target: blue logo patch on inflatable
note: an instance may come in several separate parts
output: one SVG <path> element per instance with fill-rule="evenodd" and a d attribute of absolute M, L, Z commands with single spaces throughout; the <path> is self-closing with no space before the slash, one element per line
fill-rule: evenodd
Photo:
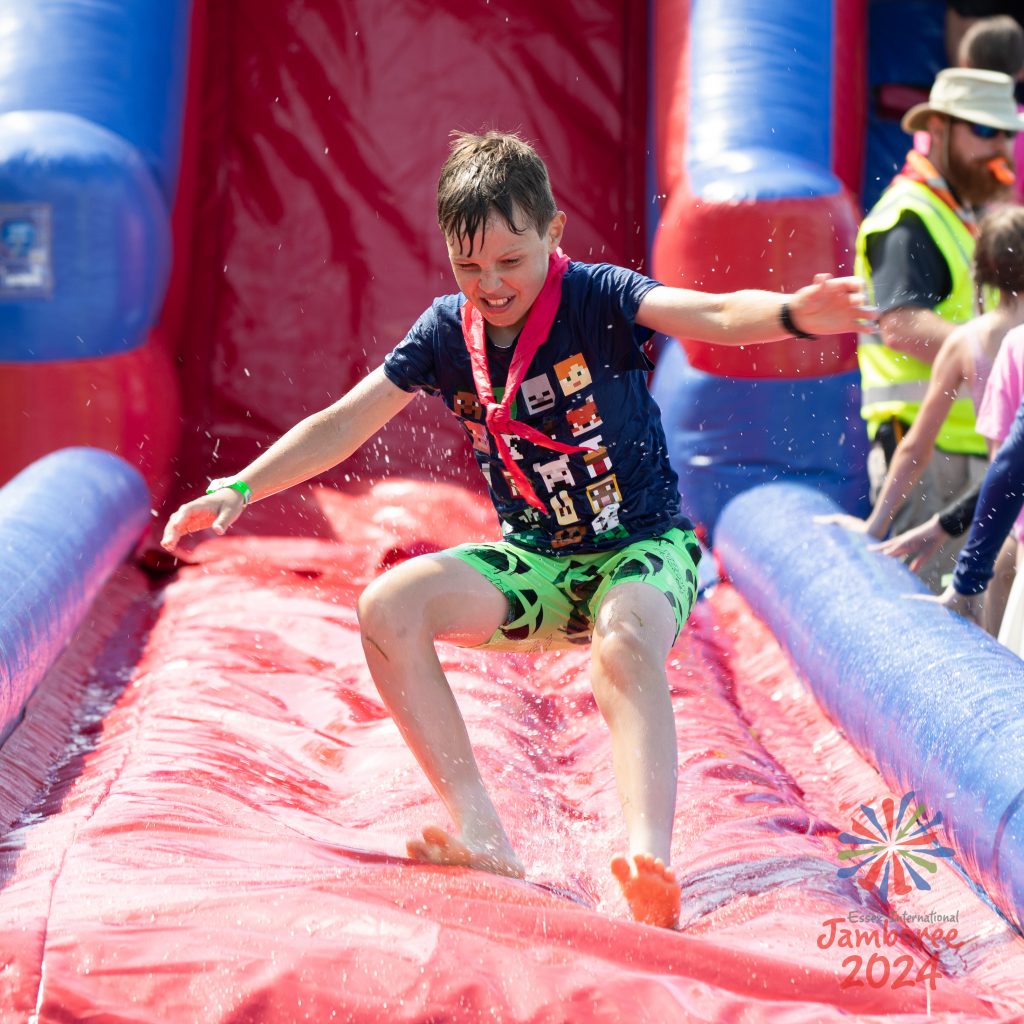
<path fill-rule="evenodd" d="M 53 281 L 51 247 L 51 208 L 49 204 L 35 203 L 0 204 L 0 298 L 16 298 L 49 297 L 53 290 Z"/>

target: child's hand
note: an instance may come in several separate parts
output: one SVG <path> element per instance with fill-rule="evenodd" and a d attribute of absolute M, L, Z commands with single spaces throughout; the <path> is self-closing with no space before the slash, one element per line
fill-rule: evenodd
<path fill-rule="evenodd" d="M 794 322 L 801 330 L 813 335 L 830 335 L 854 332 L 872 332 L 877 329 L 878 311 L 865 305 L 866 299 L 863 281 L 857 277 L 835 278 L 828 274 L 817 274 L 814 279 L 814 283 L 798 290 L 789 302 L 789 309 Z"/>
<path fill-rule="evenodd" d="M 160 546 L 173 553 L 184 536 L 211 527 L 216 534 L 222 535 L 239 516 L 245 507 L 244 497 L 238 492 L 229 488 L 223 488 L 210 494 L 204 495 L 183 505 L 169 518 Z"/>
<path fill-rule="evenodd" d="M 932 594 L 926 595 L 919 594 L 911 595 L 903 595 L 909 599 L 930 603 L 935 603 L 957 613 L 969 621 L 976 623 L 980 622 L 982 595 L 964 595 L 955 590 L 950 584 L 942 594 L 937 596 Z"/>
<path fill-rule="evenodd" d="M 909 558 L 908 568 L 915 572 L 935 554 L 950 537 L 940 525 L 938 516 L 933 516 L 926 522 L 880 544 L 871 546 L 871 550 L 877 550 L 889 556 L 899 558 Z"/>
<path fill-rule="evenodd" d="M 816 524 L 829 525 L 838 525 L 851 532 L 862 534 L 868 533 L 868 521 L 847 513 L 831 513 L 833 514 L 817 515 L 812 518 Z"/>

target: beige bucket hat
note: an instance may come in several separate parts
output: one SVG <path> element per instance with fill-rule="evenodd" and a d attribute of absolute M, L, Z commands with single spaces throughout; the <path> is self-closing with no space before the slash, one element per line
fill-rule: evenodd
<path fill-rule="evenodd" d="M 996 128 L 1015 132 L 1024 130 L 1024 119 L 1018 111 L 1014 96 L 1014 82 L 1007 74 L 979 69 L 951 68 L 939 72 L 935 79 L 927 102 L 914 105 L 904 116 L 901 123 L 903 130 L 910 133 L 926 128 L 928 114 L 937 113 Z"/>

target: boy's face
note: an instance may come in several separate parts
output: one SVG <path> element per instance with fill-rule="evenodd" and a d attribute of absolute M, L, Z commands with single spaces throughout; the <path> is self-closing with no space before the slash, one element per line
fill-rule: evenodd
<path fill-rule="evenodd" d="M 499 214 L 490 217 L 484 230 L 476 235 L 471 248 L 466 239 L 447 238 L 447 244 L 452 268 L 459 288 L 480 312 L 488 324 L 504 333 L 513 334 L 520 330 L 546 279 L 549 256 L 560 244 L 566 216 L 559 210 L 542 236 L 531 224 L 521 233 L 514 232 Z M 516 225 L 525 223 L 527 218 L 517 214 Z"/>

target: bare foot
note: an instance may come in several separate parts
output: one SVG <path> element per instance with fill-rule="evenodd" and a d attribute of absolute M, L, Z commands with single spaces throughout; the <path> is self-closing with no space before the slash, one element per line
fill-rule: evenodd
<path fill-rule="evenodd" d="M 673 871 L 664 865 L 664 861 L 642 854 L 631 857 L 636 869 L 630 863 L 630 859 L 620 855 L 613 858 L 611 865 L 612 872 L 620 884 L 635 921 L 660 927 L 673 928 L 677 925 L 680 911 L 681 889 Z"/>
<path fill-rule="evenodd" d="M 407 850 L 409 857 L 419 862 L 438 865 L 462 866 L 516 878 L 523 878 L 526 870 L 510 847 L 502 844 L 472 846 L 437 826 L 428 826 L 423 829 L 422 840 L 414 839 L 407 841 Z"/>

